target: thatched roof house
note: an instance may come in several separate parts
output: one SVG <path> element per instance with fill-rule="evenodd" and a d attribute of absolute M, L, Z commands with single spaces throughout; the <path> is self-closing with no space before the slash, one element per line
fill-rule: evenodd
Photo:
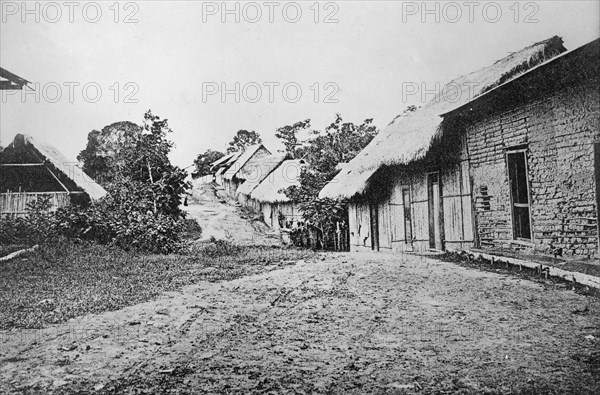
<path fill-rule="evenodd" d="M 31 136 L 17 134 L 13 141 L 0 152 L 0 192 L 2 196 L 2 212 L 20 213 L 24 211 L 26 204 L 36 199 L 37 195 L 49 195 L 54 201 L 53 208 L 63 206 L 73 201 L 83 202 L 88 199 L 97 200 L 107 195 L 107 192 L 80 169 L 78 161 L 66 157 L 54 147 L 44 142 L 35 140 Z"/>
<path fill-rule="evenodd" d="M 242 152 L 238 151 L 229 154 L 214 162 L 211 166 L 211 171 L 215 172 L 215 182 L 219 185 L 223 186 L 224 182 L 224 173 L 228 170 L 230 166 L 232 166 L 242 153 Z"/>
<path fill-rule="evenodd" d="M 284 190 L 292 186 L 300 186 L 299 178 L 302 169 L 305 163 L 303 160 L 285 160 L 268 175 L 250 194 L 251 199 L 260 203 L 260 207 L 266 224 L 275 229 L 282 227 L 286 227 L 289 222 L 297 221 L 301 220 L 301 212 L 291 200 L 285 195 Z"/>
<path fill-rule="evenodd" d="M 0 67 L 0 90 L 21 90 L 30 82 L 12 73 L 5 69 Z"/>
<path fill-rule="evenodd" d="M 270 155 L 271 153 L 261 144 L 257 145 L 249 146 L 241 154 L 229 169 L 225 172 L 224 177 L 227 180 L 231 180 L 235 177 L 243 179 L 252 171 L 252 165 L 256 162 L 251 160 L 256 159 L 255 156 L 262 153 L 261 157 Z"/>
<path fill-rule="evenodd" d="M 511 54 L 490 66 L 452 81 L 448 86 L 455 94 L 443 92 L 411 115 L 397 118 L 339 173 L 320 193 L 321 197 L 349 199 L 349 224 L 351 250 L 429 251 L 466 250 L 474 247 L 490 249 L 499 253 L 550 253 L 590 257 L 598 254 L 599 239 L 600 175 L 600 40 L 596 40 L 567 53 L 560 38 L 553 37 Z"/>
<path fill-rule="evenodd" d="M 300 184 L 299 178 L 304 162 L 303 160 L 285 160 L 276 168 L 254 189 L 250 196 L 255 199 L 261 202 L 274 203 L 288 202 L 291 200 L 282 192 L 289 187 L 294 186 L 299 186 Z"/>
<path fill-rule="evenodd" d="M 425 157 L 436 140 L 440 139 L 443 129 L 441 115 L 463 105 L 497 87 L 508 82 L 530 69 L 566 51 L 561 38 L 555 36 L 549 39 L 539 42 L 513 53 L 489 66 L 450 81 L 433 99 L 409 116 L 398 118 L 378 134 L 366 148 L 362 151 L 321 191 L 319 196 L 323 198 L 349 198 L 365 192 L 373 175 L 383 166 L 404 165 Z"/>
<path fill-rule="evenodd" d="M 211 171 L 215 172 L 219 169 L 226 165 L 228 163 L 230 164 L 237 159 L 241 153 L 239 152 L 233 152 L 224 156 L 210 164 Z"/>
<path fill-rule="evenodd" d="M 223 174 L 223 180 L 226 193 L 233 197 L 235 197 L 237 193 L 237 189 L 245 182 L 245 178 L 247 175 L 251 175 L 251 171 L 254 166 L 254 164 L 262 158 L 271 154 L 262 144 L 246 147 L 245 149 L 237 159 Z"/>
<path fill-rule="evenodd" d="M 266 178 L 282 163 L 285 158 L 285 154 L 276 154 L 272 155 L 267 155 L 262 157 L 251 166 L 243 170 L 243 176 L 246 180 L 237 190 L 238 195 L 244 195 L 249 197 L 251 194 L 260 184 Z"/>

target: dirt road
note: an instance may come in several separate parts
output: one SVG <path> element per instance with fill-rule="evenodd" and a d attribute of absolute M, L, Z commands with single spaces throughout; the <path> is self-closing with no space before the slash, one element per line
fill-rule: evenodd
<path fill-rule="evenodd" d="M 377 254 L 346 254 L 323 254 L 309 261 L 283 263 L 278 270 L 222 283 L 203 282 L 162 296 L 157 300 L 116 311 L 72 319 L 69 323 L 40 330 L 0 331 L 0 393 L 285 393 L 507 393 L 600 393 L 600 300 L 577 294 L 565 286 L 537 283 L 496 273 L 483 272 L 428 258 Z M 252 236 L 253 227 L 238 217 L 236 208 L 223 206 L 205 187 L 197 187 L 190 213 L 201 220 L 207 236 L 233 233 L 245 242 L 273 242 L 261 231 Z"/>
<path fill-rule="evenodd" d="M 368 254 L 327 254 L 322 261 L 303 262 L 270 273 L 219 284 L 205 282 L 165 296 L 158 300 L 114 312 L 78 318 L 63 326 L 45 330 L 3 334 L 0 386 L 6 392 L 56 392 L 161 393 L 171 389 L 180 393 L 316 392 L 321 393 L 412 393 L 421 387 L 425 393 L 453 392 L 474 393 L 516 393 L 529 390 L 537 393 L 595 393 L 600 372 L 600 307 L 597 301 L 568 290 L 490 273 L 484 273 L 429 259 Z"/>
<path fill-rule="evenodd" d="M 195 180 L 192 185 L 192 197 L 188 199 L 189 205 L 184 208 L 190 218 L 196 219 L 203 229 L 200 241 L 209 241 L 211 236 L 221 240 L 229 240 L 241 245 L 279 245 L 279 237 L 264 224 L 257 221 L 249 221 L 240 217 L 240 210 L 231 204 L 225 204 L 224 193 L 214 189 L 214 185 Z"/>

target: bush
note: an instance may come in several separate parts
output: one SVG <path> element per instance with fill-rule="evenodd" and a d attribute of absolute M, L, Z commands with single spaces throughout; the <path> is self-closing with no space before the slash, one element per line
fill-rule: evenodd
<path fill-rule="evenodd" d="M 57 233 L 72 238 L 95 241 L 103 244 L 114 245 L 127 250 L 139 250 L 160 253 L 169 253 L 177 251 L 181 248 L 181 235 L 184 225 L 184 218 L 146 211 L 122 209 L 113 206 L 109 200 L 104 200 L 85 208 L 70 206 L 56 212 L 55 227 Z"/>
<path fill-rule="evenodd" d="M 11 218 L 0 218 L 0 243 L 4 245 L 14 244 L 23 245 L 40 244 L 53 235 L 54 231 L 53 213 L 47 211 L 51 208 L 50 197 L 41 197 L 26 206 L 28 213 L 25 217 Z"/>
<path fill-rule="evenodd" d="M 34 203 L 28 206 L 29 213 L 24 217 L 18 218 L 5 218 L 0 220 L 0 243 L 4 245 L 22 245 L 27 246 L 54 242 L 59 237 L 65 237 L 70 239 L 91 241 L 107 245 L 117 246 L 125 250 L 137 250 L 158 253 L 169 253 L 179 251 L 182 246 L 182 234 L 185 224 L 185 219 L 181 216 L 176 216 L 141 210 L 134 207 L 117 205 L 110 199 L 105 199 L 99 202 L 90 204 L 86 207 L 73 205 L 62 208 L 54 212 L 48 212 L 49 202 L 43 199 L 39 199 Z"/>

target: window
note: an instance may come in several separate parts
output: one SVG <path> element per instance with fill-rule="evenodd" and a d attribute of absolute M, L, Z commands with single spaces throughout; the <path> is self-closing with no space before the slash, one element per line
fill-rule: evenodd
<path fill-rule="evenodd" d="M 530 207 L 528 180 L 527 157 L 526 150 L 521 150 L 507 152 L 507 161 L 511 198 L 513 226 L 513 237 L 516 239 L 524 239 L 531 240 Z"/>

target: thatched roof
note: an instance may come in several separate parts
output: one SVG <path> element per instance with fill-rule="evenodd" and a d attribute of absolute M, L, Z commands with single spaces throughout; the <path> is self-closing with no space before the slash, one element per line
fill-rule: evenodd
<path fill-rule="evenodd" d="M 87 193 L 92 200 L 97 200 L 107 195 L 107 192 L 81 169 L 77 160 L 69 159 L 54 147 L 44 142 L 34 139 L 29 135 L 17 134 L 13 142 L 2 151 L 0 160 L 5 170 L 14 172 L 16 177 L 21 178 L 20 182 L 28 184 L 27 175 L 36 176 L 42 175 L 53 178 L 67 191 L 73 192 L 79 189 Z M 34 175 L 35 169 L 40 169 Z M 47 168 L 45 174 L 43 167 Z M 35 188 L 35 184 L 30 187 Z"/>
<path fill-rule="evenodd" d="M 30 82 L 12 73 L 5 69 L 0 67 L 0 90 L 21 90 L 24 86 L 28 86 Z"/>
<path fill-rule="evenodd" d="M 244 175 L 246 181 L 237 189 L 237 193 L 246 195 L 250 195 L 258 185 L 282 163 L 285 158 L 285 154 L 277 154 L 271 155 L 263 156 L 248 169 Z"/>
<path fill-rule="evenodd" d="M 260 202 L 272 203 L 285 202 L 289 202 L 289 199 L 282 191 L 291 186 L 300 186 L 299 178 L 304 162 L 303 160 L 287 160 L 282 162 L 280 166 L 273 170 L 254 190 L 250 195 L 250 197 Z"/>
<path fill-rule="evenodd" d="M 210 164 L 211 167 L 210 167 L 212 171 L 215 171 L 222 167 L 232 163 L 241 155 L 241 152 L 233 152 L 231 153 L 226 155 L 217 160 Z"/>
<path fill-rule="evenodd" d="M 268 151 L 262 144 L 259 144 L 247 147 L 246 147 L 245 151 L 241 154 L 229 169 L 224 173 L 224 178 L 228 180 L 232 180 L 236 176 L 239 178 L 244 178 L 242 174 L 245 174 L 245 168 L 250 166 L 256 161 L 252 159 L 258 156 L 263 156 L 270 155 L 270 151 Z"/>
<path fill-rule="evenodd" d="M 515 78 L 530 69 L 566 51 L 561 38 L 556 36 L 547 40 L 533 44 L 498 61 L 490 66 L 452 80 L 430 101 L 413 113 L 405 117 L 398 117 L 382 131 L 319 193 L 320 198 L 347 198 L 365 192 L 370 178 L 382 166 L 403 165 L 424 158 L 434 142 L 441 137 L 442 114 L 465 104 L 493 89 Z"/>
<path fill-rule="evenodd" d="M 220 167 L 222 168 L 219 168 L 215 174 L 215 178 L 216 176 L 217 178 L 223 174 L 226 170 L 226 168 L 224 167 Z"/>

